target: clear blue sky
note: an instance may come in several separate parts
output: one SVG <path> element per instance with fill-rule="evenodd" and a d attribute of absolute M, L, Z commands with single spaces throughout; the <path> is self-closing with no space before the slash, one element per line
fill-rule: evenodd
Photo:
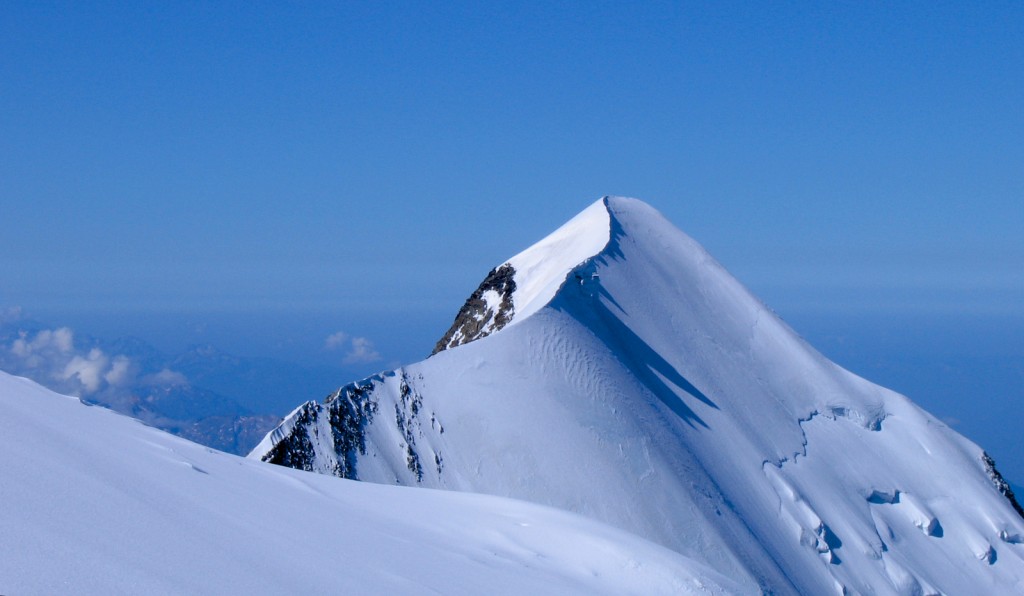
<path fill-rule="evenodd" d="M 955 319 L 968 335 L 976 317 L 1024 321 L 1024 3 L 827 3 L 523 3 L 5 2 L 0 17 L 0 306 L 19 305 L 63 325 L 106 315 L 109 331 L 159 335 L 159 322 L 250 316 L 265 322 L 240 342 L 259 350 L 261 332 L 302 312 L 311 339 L 339 330 L 372 337 L 386 360 L 405 360 L 425 353 L 487 270 L 549 232 L 602 194 L 642 197 L 703 244 L 752 290 L 798 327 L 801 321 L 899 320 L 911 312 Z M 858 356 L 870 361 L 870 336 Z"/>

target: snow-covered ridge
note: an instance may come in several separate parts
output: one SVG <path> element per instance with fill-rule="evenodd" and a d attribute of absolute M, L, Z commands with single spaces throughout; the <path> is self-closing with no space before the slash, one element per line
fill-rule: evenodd
<path fill-rule="evenodd" d="M 463 346 L 354 385 L 306 411 L 308 420 L 275 437 L 275 453 L 253 453 L 250 457 L 278 461 L 279 455 L 309 469 L 365 480 L 512 496 L 582 513 L 643 536 L 708 565 L 748 587 L 778 594 L 874 593 L 879 594 L 1023 593 L 1024 581 L 1024 524 L 993 464 L 978 447 L 901 396 L 843 370 L 804 341 L 695 242 L 649 206 L 632 199 L 607 198 L 588 209 L 591 223 L 521 253 L 487 277 L 494 283 L 479 293 L 481 319 L 463 329 L 491 335 L 484 342 L 462 333 Z M 492 322 L 508 302 L 516 309 L 500 333 Z M 570 242 L 580 249 L 560 261 L 558 242 Z M 516 299 L 520 284 L 531 289 Z"/>
<path fill-rule="evenodd" d="M 273 449 L 280 441 L 302 430 L 296 428 L 308 423 L 309 419 L 309 411 L 317 408 L 317 402 L 307 401 L 294 409 L 271 431 L 265 435 L 252 451 L 265 453 Z M 304 470 L 303 466 L 288 464 L 287 466 Z"/>
<path fill-rule="evenodd" d="M 507 261 L 515 270 L 516 291 L 513 295 L 515 314 L 513 322 L 525 319 L 549 303 L 563 283 L 571 270 L 584 261 L 600 253 L 610 241 L 611 220 L 608 208 L 609 202 L 617 198 L 605 197 L 597 201 L 552 233 Z"/>
<path fill-rule="evenodd" d="M 614 197 L 603 197 L 546 237 L 492 270 L 460 310 L 452 326 L 437 344 L 433 353 L 468 343 L 499 331 L 506 326 L 522 321 L 550 302 L 569 274 L 576 266 L 601 252 L 611 240 L 611 222 L 608 202 L 622 200 Z"/>

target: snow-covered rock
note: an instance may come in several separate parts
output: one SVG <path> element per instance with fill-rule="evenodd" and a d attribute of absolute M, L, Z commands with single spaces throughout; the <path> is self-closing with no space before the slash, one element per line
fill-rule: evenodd
<path fill-rule="evenodd" d="M 58 594 L 546 594 L 728 594 L 752 590 L 668 549 L 582 517 L 528 503 L 487 496 L 383 486 L 299 472 L 218 452 L 146 426 L 133 419 L 56 394 L 28 380 L 0 372 L 0 594 Z"/>
<path fill-rule="evenodd" d="M 1024 591 L 1024 523 L 984 451 L 903 397 L 841 369 L 807 344 L 694 242 L 642 201 L 605 197 L 544 240 L 496 268 L 469 301 L 430 359 L 342 387 L 324 402 L 300 405 L 249 457 L 366 481 L 486 493 L 532 501 L 584 514 L 662 544 L 748 586 L 775 593 L 1000 594 Z"/>

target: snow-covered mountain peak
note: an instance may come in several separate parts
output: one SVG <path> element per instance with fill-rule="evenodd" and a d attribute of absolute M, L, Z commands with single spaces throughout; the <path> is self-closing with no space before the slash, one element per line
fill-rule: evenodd
<path fill-rule="evenodd" d="M 521 322 L 551 302 L 576 268 L 590 260 L 603 256 L 613 257 L 618 253 L 617 242 L 629 233 L 625 226 L 635 226 L 638 234 L 650 234 L 653 228 L 666 229 L 681 235 L 658 211 L 638 199 L 605 195 L 552 233 L 492 270 L 460 310 L 452 326 L 434 348 L 435 353 L 493 334 L 506 326 Z M 697 255 L 706 256 L 702 248 L 683 234 L 685 240 Z M 581 277 L 586 272 L 576 272 Z"/>
<path fill-rule="evenodd" d="M 594 203 L 549 235 L 492 270 L 459 312 L 453 325 L 435 347 L 434 353 L 473 341 L 496 332 L 508 325 L 524 320 L 549 302 L 563 283 L 571 270 L 583 261 L 596 255 L 608 245 L 610 238 L 609 204 L 619 202 L 618 198 L 603 197 Z"/>
<path fill-rule="evenodd" d="M 594 261 L 622 257 L 620 242 L 639 242 L 653 248 L 645 251 L 641 259 L 661 260 L 660 249 L 670 246 L 685 253 L 689 263 L 699 268 L 714 261 L 698 243 L 675 227 L 655 209 L 639 199 L 605 195 L 549 235 L 492 270 L 459 311 L 453 324 L 435 347 L 434 354 L 493 334 L 505 327 L 522 322 L 551 302 L 567 281 L 581 283 L 597 278 L 592 266 Z"/>
<path fill-rule="evenodd" d="M 473 342 L 414 364 L 343 387 L 323 403 L 304 403 L 250 457 L 349 478 L 513 496 L 579 512 L 646 537 L 767 593 L 875 593 L 879 594 L 1014 593 L 1024 587 L 1024 525 L 1007 487 L 981 449 L 903 397 L 844 370 L 811 347 L 695 242 L 652 208 L 637 200 L 606 197 L 544 240 L 490 272 L 436 351 Z"/>

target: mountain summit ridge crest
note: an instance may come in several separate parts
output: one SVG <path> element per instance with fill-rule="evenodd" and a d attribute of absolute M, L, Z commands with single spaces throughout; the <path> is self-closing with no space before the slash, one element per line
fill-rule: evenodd
<path fill-rule="evenodd" d="M 478 321 L 477 329 L 458 327 L 447 345 L 428 359 L 344 387 L 323 402 L 300 405 L 249 457 L 362 480 L 511 496 L 578 512 L 645 537 L 733 577 L 752 591 L 775 593 L 969 593 L 985 585 L 994 593 L 1024 587 L 1024 522 L 1000 490 L 980 448 L 902 396 L 863 379 L 836 365 L 804 341 L 698 244 L 642 201 L 605 197 L 557 231 L 503 264 L 512 267 L 476 296 L 491 312 L 470 309 L 463 321 Z M 513 305 L 500 328 L 493 324 L 507 303 Z M 607 236 L 573 231 L 602 229 L 594 224 L 607 223 Z"/>

